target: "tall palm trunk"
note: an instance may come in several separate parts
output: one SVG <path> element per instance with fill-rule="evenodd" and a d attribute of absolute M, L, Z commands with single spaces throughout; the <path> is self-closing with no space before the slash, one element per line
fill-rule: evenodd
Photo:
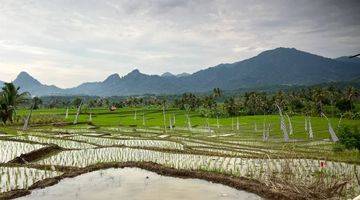
<path fill-rule="evenodd" d="M 232 121 L 231 126 L 232 132 L 234 129 L 234 119 L 232 117 Z"/>
<path fill-rule="evenodd" d="M 337 142 L 339 140 L 335 132 L 332 127 L 330 120 L 328 119 L 324 113 L 320 113 L 323 114 L 321 115 L 325 117 L 328 123 L 328 128 L 331 138 L 333 142 Z"/>
<path fill-rule="evenodd" d="M 142 125 L 145 126 L 146 126 L 145 113 L 143 113 L 142 120 Z"/>
<path fill-rule="evenodd" d="M 289 136 L 288 134 L 286 125 L 285 120 L 280 107 L 277 105 L 276 105 L 279 111 L 280 119 L 280 126 L 283 133 L 285 143 L 286 142 L 290 141 L 289 140 Z"/>
<path fill-rule="evenodd" d="M 313 131 L 311 122 L 311 118 L 309 116 L 308 121 L 308 128 L 309 138 L 312 139 L 313 139 L 314 135 L 313 136 Z"/>
<path fill-rule="evenodd" d="M 289 130 L 289 135 L 292 135 L 293 133 L 293 127 L 291 121 L 291 120 L 288 114 L 286 114 L 287 120 L 288 118 Z"/>
<path fill-rule="evenodd" d="M 69 118 L 68 117 L 69 108 L 67 108 L 66 111 L 65 115 L 65 119 Z"/>
<path fill-rule="evenodd" d="M 32 113 L 35 106 L 35 101 L 34 103 L 31 107 L 30 111 L 26 119 L 25 120 L 24 125 L 22 130 L 24 131 L 28 129 L 28 126 Z"/>
<path fill-rule="evenodd" d="M 237 131 L 241 130 L 240 129 L 239 118 L 237 116 L 236 127 Z"/>
<path fill-rule="evenodd" d="M 89 120 L 87 121 L 92 122 L 92 113 L 90 113 L 89 116 Z"/>
<path fill-rule="evenodd" d="M 78 105 L 77 113 L 74 120 L 73 124 L 77 124 L 78 122 L 78 118 L 81 110 L 82 102 L 81 100 L 79 107 Z"/>
<path fill-rule="evenodd" d="M 166 125 L 166 117 L 165 106 L 163 106 L 163 120 L 164 130 L 165 134 L 167 132 Z"/>
<path fill-rule="evenodd" d="M 173 130 L 173 124 L 171 116 L 169 116 L 169 124 L 170 130 Z"/>
<path fill-rule="evenodd" d="M 187 112 L 186 116 L 187 122 L 188 130 L 191 131 L 191 120 L 189 115 Z"/>

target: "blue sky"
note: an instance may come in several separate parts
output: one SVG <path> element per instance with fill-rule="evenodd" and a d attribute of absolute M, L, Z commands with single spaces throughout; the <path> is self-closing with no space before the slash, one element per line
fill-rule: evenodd
<path fill-rule="evenodd" d="M 234 62 L 257 55 L 262 51 L 282 46 L 291 47 L 329 57 L 336 57 L 360 52 L 360 1 L 310 0 L 297 1 L 285 0 L 268 1 L 222 0 L 196 0 L 192 1 L 158 0 L 154 1 L 118 0 L 42 0 L 0 0 L 0 80 L 12 81 L 20 71 L 26 71 L 46 84 L 54 84 L 61 87 L 72 87 L 86 81 L 101 81 L 114 72 L 124 75 L 136 68 L 144 73 L 151 74 L 193 72 L 222 63 Z"/>

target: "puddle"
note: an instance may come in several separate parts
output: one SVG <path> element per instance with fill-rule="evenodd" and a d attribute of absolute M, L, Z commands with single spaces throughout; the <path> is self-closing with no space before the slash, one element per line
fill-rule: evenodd
<path fill-rule="evenodd" d="M 45 199 L 60 200 L 87 199 L 85 200 L 99 199 L 116 200 L 120 199 L 135 200 L 181 200 L 185 199 L 208 200 L 236 200 L 241 199 L 256 200 L 262 198 L 254 194 L 234 189 L 224 185 L 211 183 L 207 181 L 196 179 L 184 179 L 162 176 L 155 173 L 137 168 L 125 168 L 123 169 L 109 169 L 97 171 L 71 178 L 62 180 L 59 184 L 43 189 L 34 190 L 29 196 L 18 198 L 22 200 L 29 200 L 34 199 L 38 200 Z"/>

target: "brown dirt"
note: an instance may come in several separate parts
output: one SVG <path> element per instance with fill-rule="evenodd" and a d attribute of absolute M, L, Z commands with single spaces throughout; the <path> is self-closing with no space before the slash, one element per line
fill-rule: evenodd
<path fill-rule="evenodd" d="M 53 126 L 56 127 L 62 127 L 67 126 L 73 124 L 70 122 L 55 122 L 50 124 Z"/>
<path fill-rule="evenodd" d="M 38 160 L 48 155 L 60 152 L 61 150 L 62 152 L 62 148 L 56 145 L 49 145 L 51 146 L 46 146 L 35 150 L 25 154 L 21 154 L 21 155 L 8 162 L 10 164 L 24 164 Z"/>
<path fill-rule="evenodd" d="M 8 192 L 2 193 L 0 193 L 0 200 L 7 199 L 13 199 L 28 195 L 32 192 L 26 189 L 16 189 L 18 190 L 13 190 Z"/>

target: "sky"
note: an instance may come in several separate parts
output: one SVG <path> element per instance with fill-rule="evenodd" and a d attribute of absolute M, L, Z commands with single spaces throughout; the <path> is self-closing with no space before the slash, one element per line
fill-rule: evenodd
<path fill-rule="evenodd" d="M 264 1 L 248 0 L 86 0 L 0 0 L 0 81 L 13 81 L 19 72 L 26 71 L 43 83 L 63 87 L 73 87 L 87 81 L 101 81 L 111 74 L 118 73 L 122 77 L 134 69 L 139 69 L 142 73 L 151 74 L 193 72 L 223 63 L 231 63 L 255 56 L 265 50 L 281 47 L 293 47 L 297 49 L 332 58 L 360 53 L 360 0 L 336 0 L 268 0 Z"/>

